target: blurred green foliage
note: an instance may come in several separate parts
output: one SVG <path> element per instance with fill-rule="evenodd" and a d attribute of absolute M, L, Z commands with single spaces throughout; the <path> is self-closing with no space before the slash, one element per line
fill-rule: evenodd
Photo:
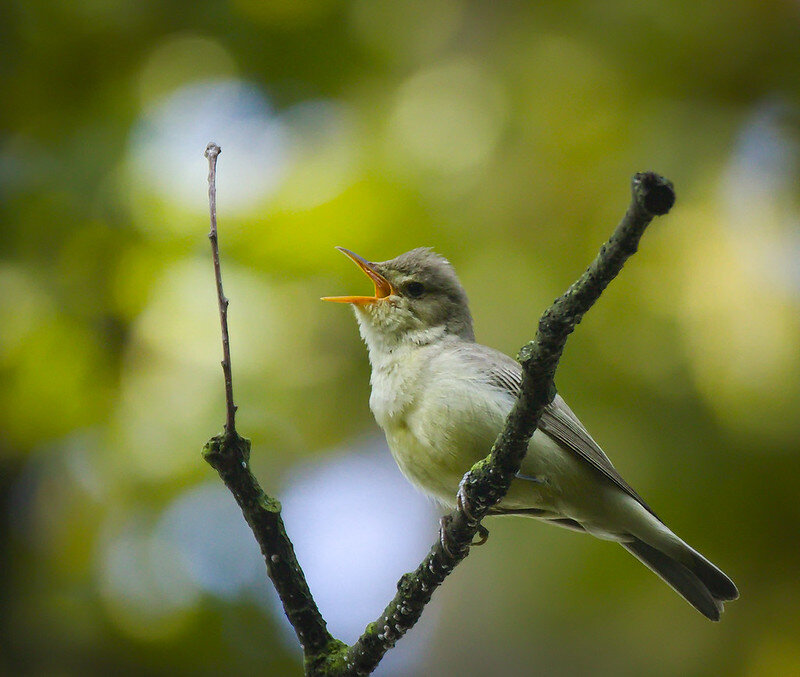
<path fill-rule="evenodd" d="M 559 388 L 627 477 L 676 531 L 729 573 L 743 594 L 716 626 L 699 617 L 619 548 L 520 520 L 496 521 L 489 546 L 476 550 L 438 595 L 434 634 L 418 674 L 790 675 L 799 673 L 800 461 L 800 4 L 788 0 L 484 3 L 461 0 L 244 0 L 159 3 L 36 0 L 3 3 L 0 13 L 2 106 L 0 110 L 0 377 L 0 544 L 0 669 L 10 674 L 298 674 L 297 653 L 257 594 L 221 595 L 181 584 L 170 540 L 147 537 L 178 498 L 212 478 L 198 450 L 224 421 L 219 339 L 208 248 L 203 148 L 212 139 L 220 143 L 219 214 L 240 429 L 253 439 L 254 462 L 267 490 L 280 497 L 284 480 L 301 459 L 313 465 L 374 426 L 368 408 L 368 365 L 349 313 L 316 302 L 321 295 L 356 292 L 366 283 L 332 248 L 341 244 L 377 261 L 422 244 L 451 258 L 471 296 L 480 341 L 512 353 L 533 334 L 539 312 L 577 276 L 622 214 L 632 172 L 652 168 L 675 181 L 679 201 L 673 213 L 653 225 L 637 255 L 572 338 L 558 375 Z"/>

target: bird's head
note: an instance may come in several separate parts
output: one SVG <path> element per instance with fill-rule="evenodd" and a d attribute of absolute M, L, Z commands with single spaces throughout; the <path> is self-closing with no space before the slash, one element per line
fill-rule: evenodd
<path fill-rule="evenodd" d="M 322 300 L 351 304 L 354 307 L 363 337 L 371 349 L 381 346 L 389 348 L 405 342 L 426 344 L 449 335 L 456 336 L 466 340 L 474 340 L 472 321 L 466 294 L 449 262 L 428 248 L 417 248 L 384 262 L 370 262 L 344 248 L 336 247 L 356 263 L 375 285 L 374 296 L 354 296 L 326 297 Z"/>

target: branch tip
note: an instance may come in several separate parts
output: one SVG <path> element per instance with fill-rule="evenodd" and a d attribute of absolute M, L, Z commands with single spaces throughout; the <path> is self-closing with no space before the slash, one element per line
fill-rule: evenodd
<path fill-rule="evenodd" d="M 634 175 L 632 183 L 632 189 L 635 201 L 639 204 L 649 213 L 653 215 L 666 215 L 674 205 L 676 197 L 672 182 L 653 172 L 642 172 Z"/>
<path fill-rule="evenodd" d="M 233 401 L 232 375 L 227 314 L 229 302 L 224 293 L 222 281 L 217 230 L 216 197 L 216 165 L 221 149 L 215 142 L 209 142 L 204 153 L 209 163 L 208 186 L 208 194 L 210 221 L 210 230 L 208 235 L 211 246 L 222 335 L 223 359 L 221 363 L 225 382 L 226 400 L 226 418 L 225 429 L 226 433 L 235 434 L 235 415 L 237 408 Z"/>
<path fill-rule="evenodd" d="M 204 154 L 205 157 L 210 160 L 215 160 L 222 151 L 221 147 L 217 144 L 212 141 L 207 144 Z"/>

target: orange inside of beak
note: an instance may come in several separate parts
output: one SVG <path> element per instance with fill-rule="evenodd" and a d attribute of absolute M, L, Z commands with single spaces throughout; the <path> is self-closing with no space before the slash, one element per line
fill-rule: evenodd
<path fill-rule="evenodd" d="M 340 251 L 347 256 L 373 281 L 375 288 L 375 292 L 374 296 L 344 296 L 324 297 L 320 300 L 341 303 L 350 303 L 362 305 L 376 302 L 391 295 L 397 293 L 388 280 L 375 270 L 374 265 L 370 262 L 351 251 L 342 247 L 335 247 Z"/>

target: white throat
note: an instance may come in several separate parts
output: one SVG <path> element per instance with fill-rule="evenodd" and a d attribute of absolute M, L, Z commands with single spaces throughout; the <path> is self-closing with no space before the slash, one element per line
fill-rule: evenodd
<path fill-rule="evenodd" d="M 408 407 L 412 404 L 417 393 L 419 380 L 424 372 L 424 366 L 430 356 L 430 349 L 446 340 L 448 336 L 445 326 L 399 330 L 393 331 L 391 326 L 378 327 L 363 310 L 356 308 L 356 315 L 361 336 L 367 346 L 371 368 L 371 387 L 370 406 L 379 424 L 385 429 L 403 418 Z"/>
<path fill-rule="evenodd" d="M 393 353 L 437 343 L 445 338 L 447 334 L 446 327 L 442 325 L 434 327 L 407 329 L 392 326 L 376 327 L 369 317 L 365 317 L 365 312 L 356 308 L 356 315 L 360 334 L 368 349 L 370 362 L 374 369 L 390 359 Z"/>

